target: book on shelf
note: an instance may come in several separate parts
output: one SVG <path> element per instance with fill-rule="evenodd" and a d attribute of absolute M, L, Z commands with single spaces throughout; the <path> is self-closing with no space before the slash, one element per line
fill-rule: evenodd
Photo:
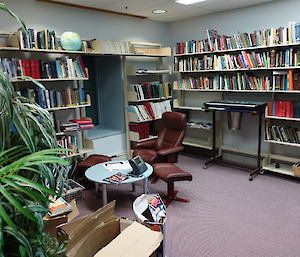
<path fill-rule="evenodd" d="M 74 123 L 78 124 L 79 128 L 82 129 L 87 130 L 85 129 L 90 129 L 94 128 L 94 125 L 91 118 L 88 118 L 84 119 L 71 119 L 70 122 L 74 122 Z"/>

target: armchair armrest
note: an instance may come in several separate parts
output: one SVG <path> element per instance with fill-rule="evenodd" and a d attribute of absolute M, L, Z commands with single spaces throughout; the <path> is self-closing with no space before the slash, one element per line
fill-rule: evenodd
<path fill-rule="evenodd" d="M 148 140 L 135 143 L 136 148 L 146 148 L 150 149 L 154 147 L 154 142 L 155 144 L 156 139 L 152 139 Z"/>
<path fill-rule="evenodd" d="M 179 152 L 180 151 L 184 149 L 184 147 L 182 146 L 177 146 L 175 147 L 169 148 L 160 150 L 156 153 L 159 155 L 168 155 Z"/>

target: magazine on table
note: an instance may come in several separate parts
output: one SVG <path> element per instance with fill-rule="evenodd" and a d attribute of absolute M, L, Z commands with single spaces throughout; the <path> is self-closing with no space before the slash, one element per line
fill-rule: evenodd
<path fill-rule="evenodd" d="M 119 184 L 123 182 L 124 181 L 129 178 L 129 175 L 125 173 L 119 172 L 109 177 L 104 179 L 104 181 L 106 181 L 112 183 Z"/>

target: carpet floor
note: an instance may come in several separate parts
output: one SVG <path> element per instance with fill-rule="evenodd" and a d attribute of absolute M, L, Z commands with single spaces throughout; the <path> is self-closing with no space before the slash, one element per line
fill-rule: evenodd
<path fill-rule="evenodd" d="M 180 155 L 176 166 L 192 174 L 194 180 L 175 182 L 175 190 L 178 190 L 178 197 L 190 199 L 190 203 L 172 201 L 167 210 L 165 238 L 171 252 L 165 246 L 165 257 L 196 257 L 201 256 L 218 257 L 227 256 L 251 257 L 255 256 L 270 257 L 287 257 L 300 256 L 300 245 L 297 239 L 300 234 L 300 189 L 298 181 L 293 180 L 267 174 L 254 177 L 253 181 L 249 181 L 249 172 L 228 167 L 212 164 L 206 169 L 201 168 L 208 159 L 194 156 Z M 115 216 L 134 219 L 132 204 L 135 199 L 143 193 L 143 182 L 138 182 L 134 193 L 130 184 L 108 186 L 108 202 L 116 200 Z M 87 215 L 102 207 L 102 198 L 97 198 L 93 187 L 83 191 L 83 200 L 78 202 L 79 218 Z M 149 177 L 148 187 L 149 193 L 158 193 L 163 197 L 167 192 L 167 184 L 160 179 L 156 184 L 151 184 Z"/>

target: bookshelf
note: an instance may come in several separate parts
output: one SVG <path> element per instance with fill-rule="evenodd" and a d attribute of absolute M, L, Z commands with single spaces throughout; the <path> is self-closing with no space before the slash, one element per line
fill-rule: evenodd
<path fill-rule="evenodd" d="M 176 94 L 173 109 L 187 112 L 189 116 L 189 121 L 196 123 L 207 122 L 207 117 L 200 117 L 205 114 L 203 103 L 212 100 L 260 101 L 267 102 L 297 102 L 299 97 L 300 43 L 288 33 L 287 27 L 284 34 L 282 27 L 277 29 L 255 31 L 255 36 L 251 33 L 241 33 L 237 32 L 231 37 L 223 37 L 224 42 L 221 41 L 222 35 L 214 42 L 214 52 L 207 39 L 182 42 L 177 43 L 174 49 L 174 73 L 180 73 L 179 79 L 173 82 L 173 95 Z M 265 137 L 264 142 L 266 150 L 262 154 L 263 160 L 261 170 L 261 174 L 267 171 L 294 176 L 292 165 L 299 161 L 299 154 L 300 138 L 296 136 L 300 128 L 297 114 L 292 116 L 268 114 L 268 107 L 265 116 Z M 217 147 L 220 155 L 224 152 L 239 153 L 248 156 L 252 156 L 256 154 L 252 149 L 245 149 L 224 145 L 223 134 L 226 129 L 225 119 L 220 115 L 217 126 L 218 130 L 222 130 L 217 139 Z M 201 138 L 202 133 L 195 133 L 196 128 L 188 127 L 186 145 L 211 150 L 211 139 L 208 134 Z M 280 128 L 290 127 L 295 131 L 293 135 L 287 135 L 287 131 L 280 137 Z M 271 133 L 273 127 L 278 128 L 279 132 L 276 138 L 272 137 Z M 254 38 L 260 38 L 261 42 L 253 42 Z M 284 104 L 284 113 L 289 112 Z M 295 112 L 296 107 L 288 107 Z M 294 25 L 289 23 L 289 27 Z"/>
<path fill-rule="evenodd" d="M 0 33 L 0 41 L 8 37 L 7 47 L 3 47 L 1 53 L 1 68 L 7 72 L 10 79 L 19 94 L 28 98 L 33 102 L 35 102 L 50 113 L 52 118 L 57 137 L 58 143 L 65 148 L 73 149 L 73 152 L 66 153 L 68 157 L 84 155 L 93 151 L 94 149 L 92 141 L 86 139 L 84 130 L 78 129 L 72 131 L 62 132 L 60 126 L 62 122 L 69 122 L 70 119 L 79 119 L 85 117 L 85 108 L 91 106 L 91 101 L 90 96 L 85 93 L 83 86 L 83 81 L 88 79 L 87 71 L 81 61 L 81 53 L 85 52 L 85 48 L 81 51 L 69 51 L 50 49 L 36 49 L 24 47 L 22 34 L 19 30 L 18 32 L 9 32 Z M 45 91 L 41 90 L 36 84 L 32 82 L 32 78 L 41 83 L 46 89 Z"/>
<path fill-rule="evenodd" d="M 160 44 L 150 43 L 131 42 L 134 55 L 123 56 L 124 90 L 125 115 L 127 150 L 127 158 L 131 158 L 135 142 L 141 141 L 156 137 L 161 125 L 161 115 L 166 111 L 171 111 L 171 84 L 167 82 L 166 76 L 172 72 L 171 65 L 163 65 L 163 58 L 171 56 L 171 47 L 162 48 Z"/>

